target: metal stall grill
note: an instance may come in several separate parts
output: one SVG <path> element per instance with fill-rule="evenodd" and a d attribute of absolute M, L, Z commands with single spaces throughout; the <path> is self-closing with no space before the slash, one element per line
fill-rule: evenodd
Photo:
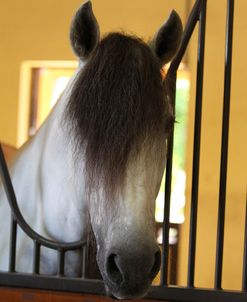
<path fill-rule="evenodd" d="M 242 280 L 242 289 L 238 291 L 228 291 L 222 289 L 222 272 L 225 220 L 226 190 L 228 147 L 230 106 L 231 78 L 232 52 L 234 5 L 234 0 L 227 0 L 226 40 L 225 45 L 225 66 L 222 133 L 219 198 L 218 205 L 218 221 L 214 289 L 203 289 L 195 287 L 195 267 L 198 197 L 200 152 L 203 86 L 204 55 L 205 45 L 206 8 L 207 0 L 197 0 L 189 16 L 184 32 L 180 49 L 171 64 L 167 75 L 170 79 L 171 87 L 171 100 L 175 107 L 175 87 L 177 70 L 186 50 L 191 37 L 197 24 L 199 25 L 196 92 L 194 130 L 192 184 L 188 263 L 187 286 L 183 287 L 168 285 L 169 234 L 169 220 L 172 174 L 173 134 L 171 135 L 168 148 L 168 155 L 166 173 L 164 218 L 163 229 L 163 240 L 161 276 L 161 284 L 152 288 L 147 298 L 151 299 L 175 301 L 208 302 L 242 302 L 247 301 L 247 214 L 245 219 L 243 267 Z M 69 244 L 54 242 L 40 236 L 28 226 L 19 210 L 15 195 L 1 148 L 0 149 L 0 167 L 2 180 L 12 212 L 11 236 L 10 243 L 9 272 L 0 272 L 0 286 L 17 287 L 74 292 L 105 295 L 104 286 L 101 280 L 91 280 L 86 278 L 86 242 L 75 242 Z M 33 241 L 34 246 L 33 259 L 33 274 L 21 274 L 15 272 L 16 245 L 17 227 L 21 227 L 24 231 Z M 40 250 L 42 246 L 57 250 L 59 267 L 57 276 L 44 276 L 39 274 Z M 80 249 L 83 254 L 83 266 L 81 278 L 68 278 L 64 276 L 64 265 L 66 251 Z"/>

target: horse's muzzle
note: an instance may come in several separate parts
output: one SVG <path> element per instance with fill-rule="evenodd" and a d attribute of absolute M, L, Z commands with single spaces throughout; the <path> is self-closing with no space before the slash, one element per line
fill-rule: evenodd
<path fill-rule="evenodd" d="M 159 271 L 161 260 L 161 255 L 158 247 L 152 252 L 148 249 L 141 249 L 137 247 L 129 251 L 113 248 L 110 250 L 106 259 L 105 267 L 103 277 L 108 293 L 118 299 L 133 299 L 145 296 L 153 280 Z"/>

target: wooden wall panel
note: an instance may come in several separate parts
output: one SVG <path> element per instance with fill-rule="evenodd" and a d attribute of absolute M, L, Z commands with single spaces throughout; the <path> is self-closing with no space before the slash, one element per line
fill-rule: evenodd
<path fill-rule="evenodd" d="M 13 158 L 17 151 L 17 149 L 8 145 L 4 144 L 2 146 L 5 158 L 7 162 L 10 162 L 12 158 Z"/>

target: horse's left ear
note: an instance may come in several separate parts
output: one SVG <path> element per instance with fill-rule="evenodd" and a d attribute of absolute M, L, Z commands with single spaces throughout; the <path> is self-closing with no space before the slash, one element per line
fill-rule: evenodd
<path fill-rule="evenodd" d="M 180 45 L 182 35 L 183 31 L 183 28 L 181 20 L 179 16 L 176 12 L 177 11 L 173 10 L 167 20 L 160 29 L 157 33 L 150 45 L 152 49 L 160 61 L 162 66 L 166 63 L 170 61 L 176 53 Z"/>
<path fill-rule="evenodd" d="M 72 47 L 76 55 L 81 59 L 86 59 L 98 43 L 100 34 L 98 24 L 92 10 L 92 5 L 91 1 L 87 1 L 79 8 L 74 17 L 72 21 L 70 32 L 70 39 Z"/>

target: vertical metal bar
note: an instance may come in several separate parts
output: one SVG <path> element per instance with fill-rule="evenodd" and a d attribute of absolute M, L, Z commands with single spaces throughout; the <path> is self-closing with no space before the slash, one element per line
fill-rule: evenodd
<path fill-rule="evenodd" d="M 179 240 L 180 242 L 179 233 L 180 225 L 171 223 L 170 225 L 170 229 L 177 231 L 176 239 L 176 243 L 170 243 L 173 245 L 170 247 L 169 254 L 169 284 L 172 285 L 177 285 L 178 277 L 178 269 L 179 251 Z"/>
<path fill-rule="evenodd" d="M 245 227 L 244 244 L 244 249 L 243 262 L 243 266 L 242 283 L 242 289 L 243 291 L 247 291 L 247 191 L 246 194 L 246 206 L 245 223 Z"/>
<path fill-rule="evenodd" d="M 10 239 L 10 243 L 9 260 L 9 272 L 15 272 L 16 260 L 16 248 L 17 230 L 17 224 L 16 220 L 12 215 L 11 220 L 11 224 Z"/>
<path fill-rule="evenodd" d="M 63 249 L 59 249 L 58 252 L 58 275 L 62 277 L 63 275 L 64 277 L 64 272 L 65 256 L 65 251 Z"/>
<path fill-rule="evenodd" d="M 86 264 L 87 252 L 86 247 L 85 245 L 82 249 L 82 278 L 85 279 L 86 277 Z"/>
<path fill-rule="evenodd" d="M 34 241 L 34 246 L 33 263 L 33 273 L 35 274 L 39 274 L 40 266 L 40 244 L 36 241 Z"/>
<path fill-rule="evenodd" d="M 168 283 L 168 271 L 169 249 L 169 243 L 170 213 L 171 188 L 172 178 L 172 166 L 173 152 L 174 132 L 174 128 L 173 126 L 169 139 L 168 143 L 167 158 L 166 170 L 165 183 L 165 194 L 164 213 L 164 217 L 162 233 L 162 252 L 161 275 L 161 285 L 166 286 Z M 168 87 L 170 91 L 169 95 L 171 96 L 172 107 L 175 112 L 175 105 L 176 85 L 176 81 L 177 73 L 175 72 L 169 75 L 169 79 L 166 81 L 172 86 Z"/>
<path fill-rule="evenodd" d="M 223 257 L 224 235 L 225 213 L 226 194 L 227 176 L 227 170 L 228 148 L 229 128 L 230 106 L 231 82 L 232 51 L 233 26 L 234 8 L 234 0 L 228 0 L 227 5 L 226 37 L 225 62 L 224 89 L 223 112 L 222 130 L 221 153 L 220 176 L 219 200 L 218 213 L 217 240 L 216 254 L 215 277 L 215 284 L 214 282 L 215 289 L 221 289 L 222 275 Z"/>
<path fill-rule="evenodd" d="M 189 247 L 188 269 L 187 284 L 189 288 L 194 286 L 195 260 L 196 242 L 197 219 L 198 197 L 199 176 L 200 160 L 200 153 L 201 131 L 202 102 L 203 92 L 203 80 L 204 64 L 205 42 L 206 13 L 206 9 L 207 1 L 205 0 L 202 3 L 199 20 L 198 52 L 197 65 L 196 97 L 194 128 L 194 135 L 193 158 L 192 185 L 191 206 L 190 213 L 190 224 Z"/>

